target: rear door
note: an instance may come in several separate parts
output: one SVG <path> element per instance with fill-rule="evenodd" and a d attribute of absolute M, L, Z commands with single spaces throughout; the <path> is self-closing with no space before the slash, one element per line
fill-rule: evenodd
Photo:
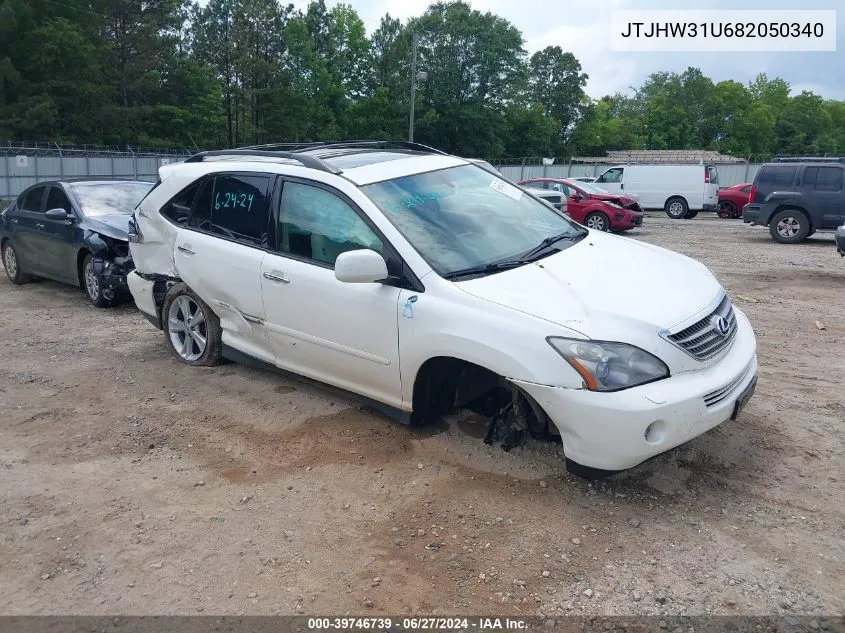
<path fill-rule="evenodd" d="M 30 189 L 20 197 L 15 215 L 10 219 L 13 229 L 12 241 L 15 245 L 21 265 L 26 272 L 48 276 L 45 271 L 40 253 L 41 242 L 45 219 L 43 214 L 47 185 L 38 185 Z"/>
<path fill-rule="evenodd" d="M 802 195 L 806 197 L 811 207 L 810 211 L 814 216 L 813 221 L 818 229 L 835 229 L 845 221 L 845 193 L 843 189 L 843 167 L 838 165 L 824 166 L 819 166 L 809 166 L 805 168 L 800 186 Z"/>
<path fill-rule="evenodd" d="M 387 256 L 389 246 L 354 203 L 340 192 L 321 183 L 296 179 L 286 179 L 282 188 L 277 250 L 263 259 L 261 281 L 265 306 L 267 334 L 279 367 L 361 394 L 397 407 L 402 405 L 399 366 L 398 333 L 399 287 L 380 283 L 342 283 L 334 277 L 334 264 L 340 253 L 366 247 Z"/>
<path fill-rule="evenodd" d="M 719 176 L 717 168 L 713 165 L 706 165 L 704 173 L 704 191 L 703 198 L 704 208 L 716 208 L 718 204 Z"/>
<path fill-rule="evenodd" d="M 51 220 L 45 217 L 39 240 L 41 244 L 40 256 L 44 270 L 55 278 L 75 283 L 78 282 L 74 234 L 79 230 L 76 223 L 68 220 L 62 221 Z M 70 216 L 75 218 L 74 212 L 69 199 L 60 185 L 55 184 L 50 186 L 46 199 L 45 210 L 62 209 Z"/>
<path fill-rule="evenodd" d="M 210 175 L 203 182 L 187 219 L 175 220 L 178 227 L 173 257 L 175 266 L 181 279 L 208 304 L 220 319 L 223 343 L 258 359 L 271 363 L 275 360 L 268 349 L 264 328 L 264 309 L 261 291 L 261 264 L 267 249 L 274 239 L 269 219 L 275 176 L 267 174 L 229 172 Z M 166 325 L 168 315 L 161 315 Z"/>

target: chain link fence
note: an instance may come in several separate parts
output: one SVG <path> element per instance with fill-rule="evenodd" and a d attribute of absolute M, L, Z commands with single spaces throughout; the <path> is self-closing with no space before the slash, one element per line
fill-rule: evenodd
<path fill-rule="evenodd" d="M 11 200 L 28 187 L 39 182 L 72 178 L 97 177 L 156 181 L 158 173 L 158 168 L 166 164 L 183 160 L 195 152 L 188 149 L 172 150 L 158 150 L 128 147 L 108 147 L 88 145 L 65 145 L 58 143 L 17 142 L 5 141 L 0 143 L 0 200 Z"/>

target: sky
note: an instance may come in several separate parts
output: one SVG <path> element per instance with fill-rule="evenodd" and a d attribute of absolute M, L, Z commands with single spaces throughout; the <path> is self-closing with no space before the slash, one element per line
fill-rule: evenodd
<path fill-rule="evenodd" d="M 680 0 L 525 0 L 468 0 L 474 9 L 484 12 L 490 11 L 508 20 L 523 32 L 526 50 L 530 54 L 547 46 L 558 46 L 576 56 L 589 77 L 586 90 L 593 99 L 617 92 L 625 92 L 642 84 L 649 74 L 659 71 L 683 72 L 689 66 L 697 67 L 716 82 L 729 79 L 747 83 L 762 71 L 771 78 L 779 77 L 790 83 L 794 95 L 807 89 L 826 98 L 845 100 L 845 3 L 840 0 L 802 0 L 799 4 L 792 0 L 712 0 L 696 5 Z M 611 52 L 610 47 L 610 15 L 612 9 L 681 9 L 693 7 L 711 9 L 837 9 L 837 52 L 719 53 L 651 53 Z M 370 34 L 377 26 L 382 15 L 388 13 L 403 20 L 423 13 L 431 0 L 344 0 L 358 12 Z M 295 7 L 304 8 L 308 0 L 294 0 Z M 329 7 L 337 0 L 325 0 Z"/>

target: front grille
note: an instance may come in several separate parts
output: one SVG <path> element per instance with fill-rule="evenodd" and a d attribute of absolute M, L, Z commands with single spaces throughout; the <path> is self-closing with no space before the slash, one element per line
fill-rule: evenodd
<path fill-rule="evenodd" d="M 748 375 L 751 365 L 750 365 L 736 378 L 726 385 L 705 395 L 704 400 L 706 407 L 711 407 L 726 399 Z"/>
<path fill-rule="evenodd" d="M 737 323 L 734 311 L 729 299 L 726 295 L 718 306 L 712 313 L 690 326 L 676 333 L 667 335 L 667 339 L 697 360 L 704 361 L 714 357 L 729 347 L 735 338 L 737 330 Z M 721 317 L 726 325 L 724 333 L 717 328 L 717 323 Z"/>

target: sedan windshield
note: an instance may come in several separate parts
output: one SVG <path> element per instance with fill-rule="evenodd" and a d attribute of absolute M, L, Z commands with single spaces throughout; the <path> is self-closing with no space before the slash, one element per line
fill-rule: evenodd
<path fill-rule="evenodd" d="M 457 278 L 456 273 L 489 266 L 489 273 L 526 262 L 522 258 L 534 259 L 552 252 L 550 247 L 563 248 L 586 234 L 586 230 L 569 221 L 559 212 L 505 181 L 474 165 L 466 165 L 394 179 L 365 186 L 363 190 L 438 274 Z"/>
<path fill-rule="evenodd" d="M 598 194 L 602 195 L 610 193 L 609 192 L 591 183 L 580 181 L 576 183 L 577 187 L 591 194 Z"/>
<path fill-rule="evenodd" d="M 153 186 L 153 183 L 141 182 L 121 182 L 119 183 L 74 183 L 70 186 L 77 198 L 83 213 L 87 216 L 93 217 L 117 214 L 131 214 L 137 205 Z"/>

